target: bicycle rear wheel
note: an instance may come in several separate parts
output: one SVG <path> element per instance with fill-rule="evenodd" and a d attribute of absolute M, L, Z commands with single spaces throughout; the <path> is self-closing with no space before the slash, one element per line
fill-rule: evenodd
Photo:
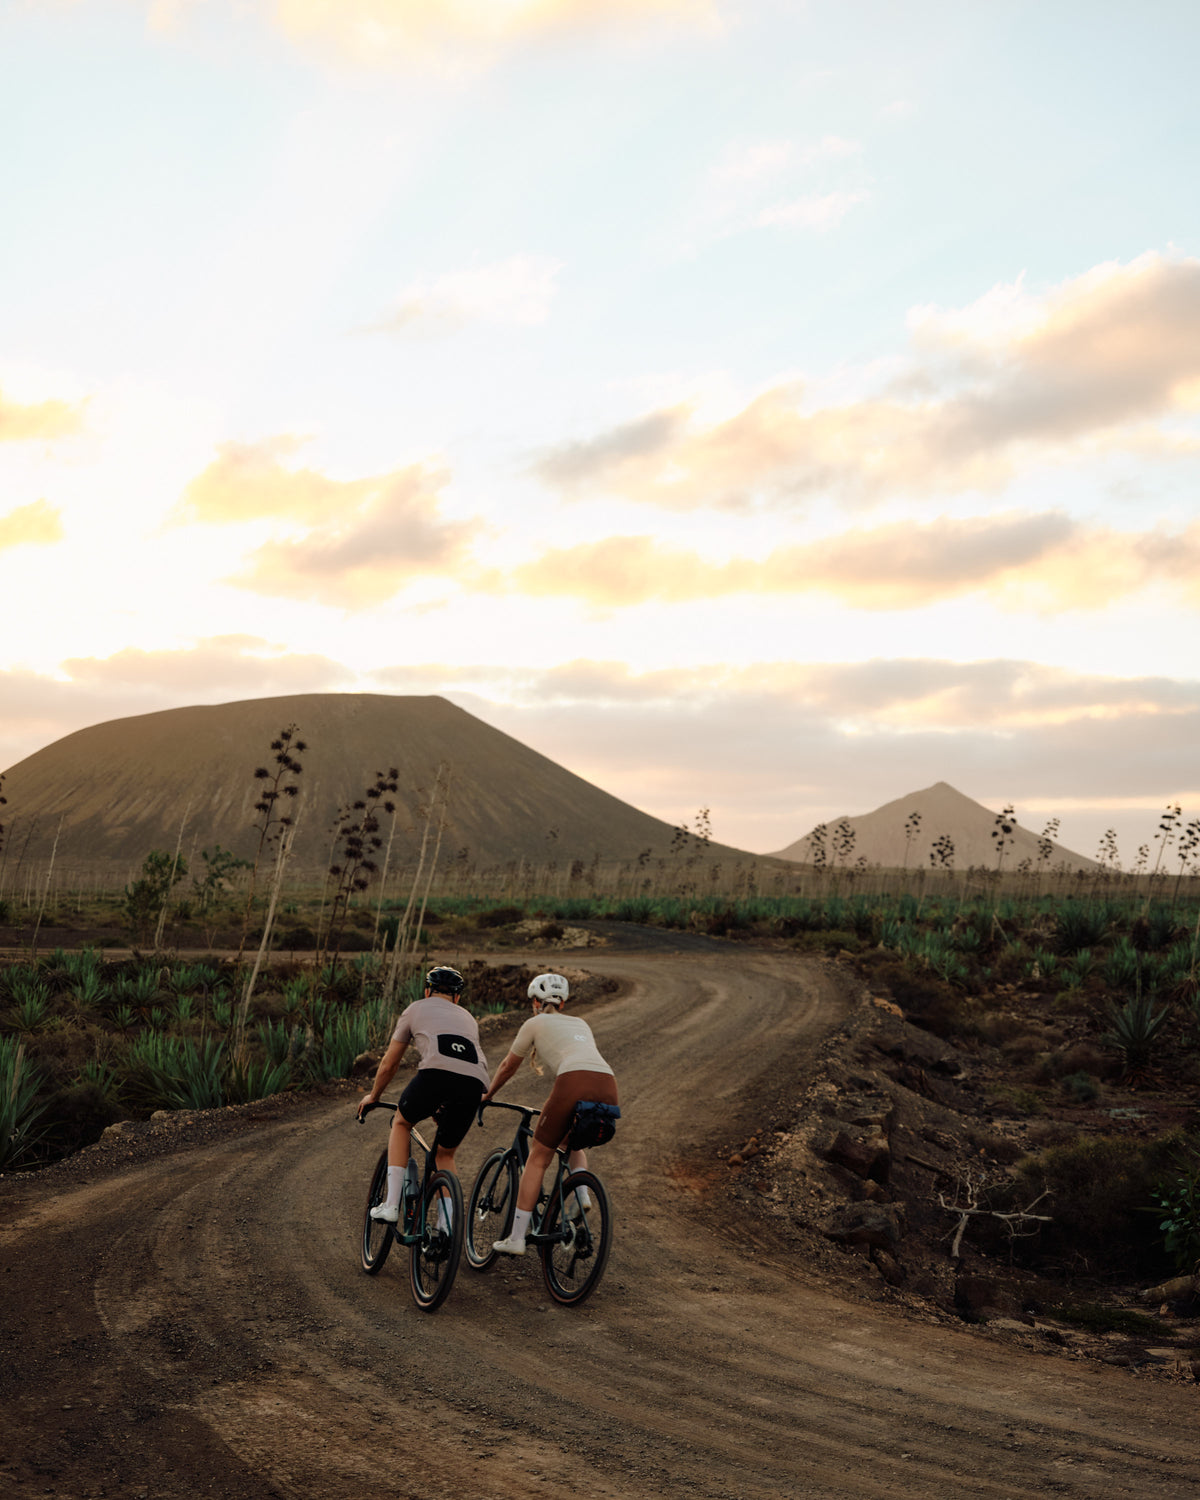
<path fill-rule="evenodd" d="M 457 1175 L 440 1169 L 428 1181 L 423 1206 L 424 1223 L 420 1236 L 410 1247 L 410 1281 L 414 1301 L 423 1311 L 434 1311 L 445 1299 L 454 1283 L 462 1249 L 464 1216 L 462 1191 Z M 445 1202 L 452 1224 L 448 1231 L 443 1227 L 438 1202 Z"/>
<path fill-rule="evenodd" d="M 583 1301 L 597 1286 L 604 1272 L 610 1250 L 612 1227 L 609 1201 L 601 1180 L 588 1170 L 570 1174 L 564 1183 L 561 1206 L 554 1191 L 540 1232 L 554 1237 L 539 1246 L 543 1273 L 547 1288 L 553 1299 L 563 1305 L 575 1305 Z M 583 1211 L 578 1195 L 586 1188 L 592 1204 Z M 565 1226 L 560 1216 L 560 1207 L 565 1208 L 568 1216 Z M 579 1210 L 571 1218 L 572 1209 Z"/>
<path fill-rule="evenodd" d="M 390 1250 L 393 1239 L 391 1224 L 371 1219 L 370 1209 L 385 1200 L 387 1189 L 387 1150 L 381 1153 L 372 1176 L 364 1212 L 361 1239 L 361 1265 L 367 1274 L 376 1274 L 382 1266 Z"/>
<path fill-rule="evenodd" d="M 515 1210 L 518 1180 L 516 1165 L 509 1148 L 499 1148 L 489 1155 L 479 1169 L 472 1189 L 466 1221 L 465 1250 L 467 1261 L 475 1269 L 481 1271 L 488 1269 L 498 1257 L 492 1247 L 495 1240 L 505 1238 L 510 1232 Z"/>

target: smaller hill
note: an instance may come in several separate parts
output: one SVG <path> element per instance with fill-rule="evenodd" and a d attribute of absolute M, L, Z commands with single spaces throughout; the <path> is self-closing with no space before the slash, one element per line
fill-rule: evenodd
<path fill-rule="evenodd" d="M 891 801 L 869 813 L 833 819 L 826 826 L 825 846 L 827 862 L 853 865 L 860 860 L 888 868 L 929 868 L 937 840 L 948 839 L 953 844 L 952 867 L 960 870 L 975 866 L 996 867 L 999 855 L 995 833 L 998 813 L 969 798 L 944 781 Z M 1050 860 L 1043 862 L 1039 833 L 1015 825 L 1011 844 L 1005 849 L 1003 867 L 1013 871 L 1026 860 L 1072 871 L 1097 869 L 1096 863 L 1053 842 Z M 806 864 L 813 862 L 813 830 L 770 857 Z M 839 855 L 834 846 L 841 825 L 845 823 L 853 836 L 853 850 L 846 856 Z"/>

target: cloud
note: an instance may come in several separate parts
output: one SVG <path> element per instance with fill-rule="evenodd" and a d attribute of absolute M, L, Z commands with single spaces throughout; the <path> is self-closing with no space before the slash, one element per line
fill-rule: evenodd
<path fill-rule="evenodd" d="M 763 229 L 797 229 L 823 232 L 835 228 L 854 207 L 867 200 L 868 193 L 861 188 L 836 187 L 827 191 L 813 191 L 811 178 L 822 169 L 839 166 L 861 155 L 861 145 L 841 137 L 830 135 L 803 144 L 781 138 L 733 143 L 721 153 L 703 181 L 692 233 L 702 241 Z M 763 203 L 766 193 L 773 193 L 775 201 Z"/>
<path fill-rule="evenodd" d="M 818 542 L 776 549 L 763 559 L 733 558 L 713 564 L 694 552 L 666 548 L 650 536 L 619 536 L 550 551 L 506 575 L 493 575 L 490 586 L 542 597 L 567 596 L 607 609 L 653 601 L 678 602 L 736 594 L 827 594 L 853 607 L 876 610 L 914 608 L 970 593 L 999 589 L 1027 568 L 1054 560 L 1063 572 L 1045 568 L 1046 584 L 1069 588 L 1073 576 L 1066 570 L 1080 527 L 1059 513 L 1029 516 L 1015 513 L 974 520 L 941 519 L 928 525 L 896 524 L 868 530 L 853 530 Z M 1128 556 L 1128 545 L 1116 549 L 1119 557 Z"/>
<path fill-rule="evenodd" d="M 780 849 L 820 821 L 870 809 L 940 780 L 997 809 L 1009 800 L 1045 811 L 1064 813 L 1063 844 L 1090 856 L 1104 827 L 1118 826 L 1127 863 L 1155 826 L 1147 811 L 1181 799 L 1191 816 L 1200 814 L 1194 747 L 1200 728 L 1200 682 L 1078 674 L 1011 659 L 959 664 L 940 659 L 880 659 L 869 662 L 819 665 L 769 663 L 735 670 L 721 664 L 640 674 L 617 662 L 579 661 L 540 671 L 496 667 L 397 666 L 376 676 L 381 685 L 400 692 L 445 692 L 464 708 L 632 804 L 674 823 L 709 805 L 718 840 L 754 850 Z"/>
<path fill-rule="evenodd" d="M 277 25 L 293 41 L 333 46 L 342 55 L 360 63 L 409 65 L 446 55 L 483 54 L 530 39 L 561 33 L 609 31 L 626 32 L 632 26 L 663 22 L 708 28 L 716 24 L 719 8 L 717 0 L 274 0 L 272 8 Z"/>
<path fill-rule="evenodd" d="M 172 521 L 217 524 L 254 520 L 273 520 L 294 533 L 269 538 L 249 554 L 243 567 L 226 580 L 235 586 L 269 596 L 312 600 L 348 610 L 370 607 L 390 597 L 413 579 L 448 572 L 462 564 L 480 523 L 447 521 L 440 515 L 440 494 L 450 480 L 444 469 L 418 464 L 380 475 L 338 481 L 312 469 L 288 469 L 281 460 L 294 454 L 306 440 L 285 434 L 254 444 L 227 443 L 220 446 L 217 459 L 188 485 Z"/>
<path fill-rule="evenodd" d="M 478 522 L 451 522 L 440 518 L 439 491 L 447 481 L 446 474 L 416 466 L 388 475 L 371 486 L 364 497 L 299 538 L 270 540 L 251 553 L 245 568 L 228 580 L 236 586 L 271 596 L 311 600 L 348 610 L 366 608 L 388 599 L 415 578 L 449 574 L 464 563 L 470 544 L 480 529 Z"/>
<path fill-rule="evenodd" d="M 229 442 L 218 445 L 218 458 L 188 485 L 173 518 L 178 522 L 196 521 L 216 524 L 264 518 L 277 518 L 300 524 L 318 524 L 347 505 L 357 505 L 370 490 L 371 481 L 336 481 L 310 469 L 288 469 L 282 463 L 309 440 L 291 435 L 280 435 L 252 444 Z"/>
<path fill-rule="evenodd" d="M 59 677 L 22 670 L 0 671 L 0 694 L 6 709 L 0 728 L 0 767 L 9 767 L 48 744 L 78 729 L 118 718 L 199 703 L 218 703 L 243 698 L 341 690 L 353 683 L 353 674 L 343 665 L 319 654 L 294 653 L 257 636 L 233 635 L 200 639 L 193 646 L 153 651 L 126 649 L 106 658 L 75 658 L 63 663 Z M 9 807 L 10 814 L 19 815 L 19 808 Z"/>
<path fill-rule="evenodd" d="M 17 508 L 0 517 L 0 551 L 24 545 L 52 545 L 62 540 L 65 535 L 60 512 L 43 499 Z"/>
<path fill-rule="evenodd" d="M 82 431 L 86 402 L 74 403 L 53 399 L 30 404 L 23 404 L 7 399 L 0 391 L 0 442 L 9 441 L 53 440 L 73 436 Z"/>
<path fill-rule="evenodd" d="M 151 650 L 129 647 L 106 658 L 70 658 L 61 665 L 74 684 L 112 689 L 168 689 L 176 699 L 181 691 L 202 695 L 250 690 L 257 696 L 270 696 L 294 692 L 328 690 L 346 685 L 354 675 L 339 663 L 320 655 L 289 652 L 257 636 L 234 634 L 206 638 L 187 648 Z"/>
<path fill-rule="evenodd" d="M 1058 512 L 1031 514 L 1015 512 L 968 519 L 943 517 L 926 524 L 907 522 L 853 529 L 810 543 L 778 548 L 762 558 L 730 557 L 714 563 L 694 551 L 670 548 L 650 535 L 614 536 L 546 552 L 508 572 L 481 572 L 475 586 L 499 593 L 515 590 L 527 596 L 574 599 L 597 608 L 612 609 L 652 602 L 678 603 L 740 594 L 826 595 L 849 607 L 866 610 L 917 609 L 968 595 L 984 595 L 1003 611 L 1044 613 L 1103 608 L 1151 587 L 1168 591 L 1188 607 L 1200 607 L 1200 522 L 1177 533 L 1161 527 L 1142 534 L 1092 526 Z"/>
<path fill-rule="evenodd" d="M 797 380 L 773 386 L 723 421 L 703 423 L 686 402 L 646 414 L 591 438 L 567 443 L 540 455 L 533 472 L 566 494 L 600 493 L 673 508 L 769 506 L 794 509 L 818 494 L 865 506 L 904 494 L 922 498 L 1003 486 L 1026 463 L 1056 460 L 1114 446 L 1194 452 L 1196 440 L 1169 433 L 1163 423 L 1200 407 L 1200 260 L 1148 254 L 1127 265 L 1106 264 L 1036 299 L 1020 286 L 993 291 L 970 308 L 951 312 L 919 308 L 910 319 L 911 352 L 903 372 L 874 393 L 843 404 L 809 404 L 809 391 Z"/>
<path fill-rule="evenodd" d="M 866 201 L 868 195 L 861 191 L 836 191 L 821 195 L 808 195 L 792 201 L 773 205 L 756 213 L 753 222 L 755 227 L 763 228 L 778 227 L 794 227 L 824 231 L 836 227 L 855 206 Z"/>
<path fill-rule="evenodd" d="M 367 331 L 398 333 L 452 331 L 479 322 L 529 326 L 546 322 L 557 288 L 555 284 L 562 263 L 545 257 L 517 256 L 490 265 L 446 273 L 429 282 L 414 282 L 401 295 L 394 309 Z"/>

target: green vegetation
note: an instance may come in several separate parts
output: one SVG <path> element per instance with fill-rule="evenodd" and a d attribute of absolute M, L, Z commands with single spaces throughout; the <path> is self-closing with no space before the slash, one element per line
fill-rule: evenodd
<path fill-rule="evenodd" d="M 1182 1153 L 1174 1174 L 1156 1184 L 1152 1193 L 1153 1205 L 1161 1216 L 1158 1227 L 1163 1236 L 1164 1247 L 1179 1273 L 1190 1274 L 1200 1271 L 1200 1148 L 1190 1142 L 1188 1152 Z"/>
<path fill-rule="evenodd" d="M 1165 1335 L 1170 1336 L 1174 1331 L 1157 1318 L 1131 1310 L 1094 1303 L 1056 1304 L 1046 1309 L 1048 1315 L 1058 1321 L 1068 1323 L 1094 1333 L 1114 1332 L 1136 1338 L 1160 1339 Z"/>

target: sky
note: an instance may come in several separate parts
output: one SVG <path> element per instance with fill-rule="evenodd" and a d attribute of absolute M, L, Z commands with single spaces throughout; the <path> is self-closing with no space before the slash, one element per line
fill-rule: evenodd
<path fill-rule="evenodd" d="M 677 825 L 708 809 L 717 841 L 769 853 L 825 822 L 942 781 L 1037 831 L 1057 816 L 1062 844 L 1090 857 L 1111 827 L 1127 869 L 1169 805 L 1200 817 L 1200 196 L 1197 191 L 1199 13 L 1191 3 L 722 0 L 4 0 L 0 34 L 0 768 L 88 724 L 171 707 L 308 691 L 440 694 L 634 805 Z"/>

